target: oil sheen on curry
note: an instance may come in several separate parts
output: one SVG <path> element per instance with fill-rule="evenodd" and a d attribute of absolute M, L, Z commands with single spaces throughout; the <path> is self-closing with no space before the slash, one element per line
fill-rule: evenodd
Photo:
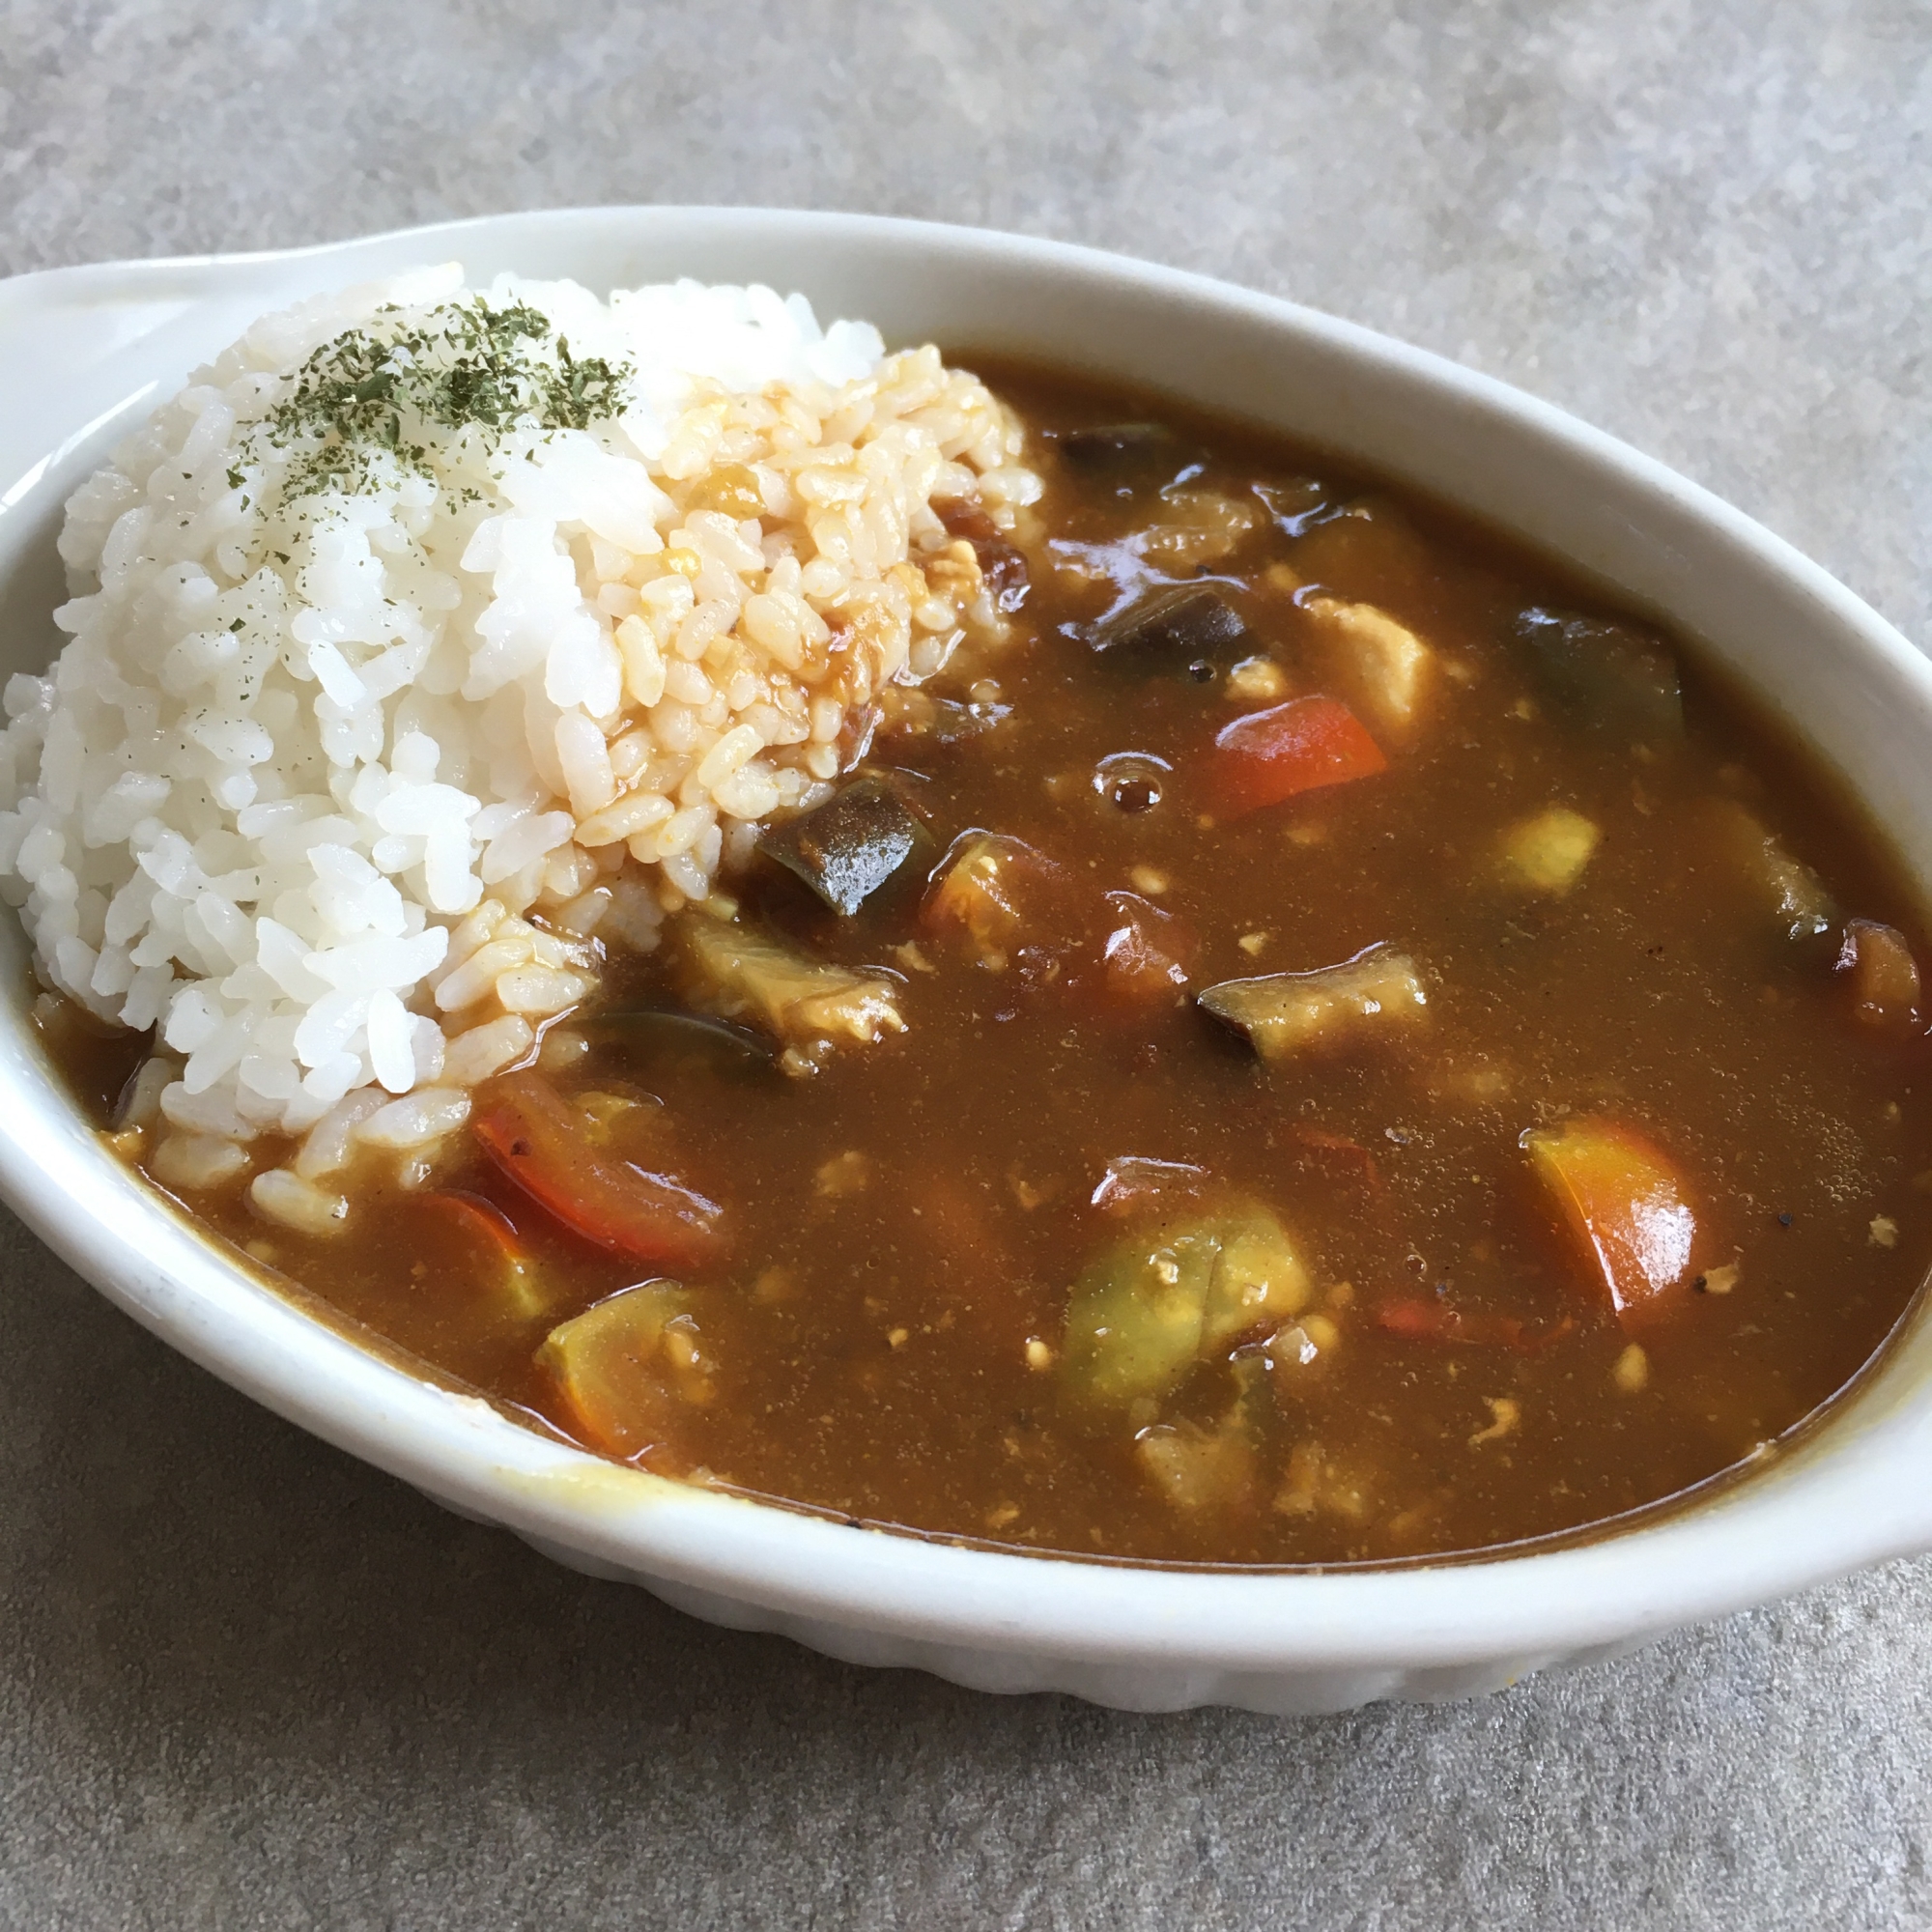
<path fill-rule="evenodd" d="M 238 1188 L 196 1195 L 201 1218 L 338 1315 L 610 1459 L 874 1523 L 1085 1556 L 1250 1565 L 1328 1564 L 1469 1550 L 1600 1522 L 1763 1455 L 1872 1356 L 1914 1295 L 1932 1245 L 1921 932 L 1889 859 L 1817 774 L 1652 629 L 1448 514 L 1273 440 L 1036 370 L 980 365 L 1021 420 L 1045 494 L 1005 536 L 970 510 L 952 517 L 1007 615 L 1006 637 L 882 697 L 826 803 L 766 823 L 754 853 L 642 956 L 607 943 L 595 999 L 550 1021 L 526 1063 L 489 1079 L 429 1175 L 369 1178 L 355 1225 L 326 1240 L 263 1223 Z M 128 1055 L 76 1022 L 52 1029 L 76 1081 L 108 1118 Z"/>

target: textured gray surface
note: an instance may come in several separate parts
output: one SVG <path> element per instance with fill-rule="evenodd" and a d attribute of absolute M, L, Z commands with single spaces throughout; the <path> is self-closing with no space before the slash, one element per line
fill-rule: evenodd
<path fill-rule="evenodd" d="M 1487 1703 L 1289 1723 L 1218 1713 L 1128 1719 L 1048 1698 L 1006 1703 L 697 1627 L 636 1593 L 572 1577 L 275 1423 L 135 1331 L 5 1220 L 0 1263 L 0 1926 L 863 1926 L 1768 1927 L 1932 1925 L 1932 1564 L 1904 1564 L 1568 1680 L 1530 1683 Z M 1923 643 L 1931 631 L 1932 375 L 1921 326 L 1931 289 L 1932 15 L 1905 0 L 1634 0 L 1634 4 L 1025 5 L 865 9 L 826 0 L 674 7 L 582 4 L 28 4 L 0 5 L 0 270 L 140 253 L 270 246 L 506 207 L 652 198 L 838 206 L 988 223 L 1127 249 L 1280 291 L 1447 352 L 1570 407 L 1716 487 L 1816 555 Z"/>

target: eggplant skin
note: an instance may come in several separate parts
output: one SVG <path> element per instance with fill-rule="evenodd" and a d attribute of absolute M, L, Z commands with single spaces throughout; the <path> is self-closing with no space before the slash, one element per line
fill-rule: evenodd
<path fill-rule="evenodd" d="M 1017 547 L 1001 539 L 978 537 L 971 539 L 984 585 L 1002 614 L 1012 615 L 1022 608 L 1031 590 L 1031 574 L 1025 555 Z"/>
<path fill-rule="evenodd" d="M 1348 1036 L 1411 1023 L 1423 1015 L 1428 995 L 1413 960 L 1379 943 L 1343 963 L 1303 973 L 1286 973 L 1228 980 L 1205 988 L 1196 996 L 1199 1007 L 1246 1037 L 1261 1059 L 1271 1063 L 1332 1045 Z"/>
<path fill-rule="evenodd" d="M 1682 738 L 1684 723 L 1680 671 L 1674 655 L 1662 639 L 1633 624 L 1534 606 L 1518 615 L 1514 634 L 1533 661 L 1548 696 L 1577 723 L 1628 731 L 1662 742 Z"/>
<path fill-rule="evenodd" d="M 897 1004 L 903 986 L 896 977 L 877 969 L 853 969 L 812 959 L 777 936 L 699 912 L 683 915 L 671 930 L 672 956 L 680 963 L 686 995 L 715 1016 L 745 1023 L 790 1046 L 874 1044 L 886 1035 L 908 1030 Z"/>
<path fill-rule="evenodd" d="M 1248 634 L 1245 622 L 1232 605 L 1214 589 L 1203 584 L 1184 584 L 1153 592 L 1088 632 L 1088 642 L 1096 653 L 1167 654 L 1196 656 L 1238 642 Z"/>
<path fill-rule="evenodd" d="M 826 802 L 762 834 L 756 848 L 793 873 L 840 917 L 849 917 L 902 866 L 917 844 L 921 825 L 888 783 L 872 777 L 856 780 Z"/>
<path fill-rule="evenodd" d="M 1060 433 L 1053 440 L 1068 464 L 1084 470 L 1107 470 L 1146 458 L 1151 453 L 1165 455 L 1177 443 L 1173 432 L 1161 423 L 1130 421 L 1083 427 Z"/>
<path fill-rule="evenodd" d="M 1192 1364 L 1223 1352 L 1244 1333 L 1266 1332 L 1302 1310 L 1311 1295 L 1310 1275 L 1295 1243 L 1270 1210 L 1246 1197 L 1233 1197 L 1214 1207 L 1178 1217 L 1157 1212 L 1138 1230 L 1109 1243 L 1084 1267 L 1069 1295 L 1061 1378 L 1069 1395 L 1085 1405 L 1122 1406 L 1139 1397 L 1166 1395 Z"/>

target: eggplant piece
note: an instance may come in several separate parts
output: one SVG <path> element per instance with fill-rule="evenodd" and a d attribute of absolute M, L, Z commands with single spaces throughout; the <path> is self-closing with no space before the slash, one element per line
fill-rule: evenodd
<path fill-rule="evenodd" d="M 841 917 L 849 917 L 896 871 L 915 849 L 920 824 L 888 783 L 870 777 L 858 779 L 824 803 L 762 833 L 756 848 L 801 879 L 815 895 Z"/>
<path fill-rule="evenodd" d="M 621 1058 L 633 1057 L 659 1065 L 671 1059 L 696 1060 L 724 1075 L 770 1070 L 774 1058 L 773 1046 L 762 1035 L 727 1020 L 660 1007 L 608 1011 L 573 1021 L 573 1029 L 599 1045 L 609 1046 Z"/>
<path fill-rule="evenodd" d="M 1426 1011 L 1427 993 L 1413 961 L 1385 945 L 1378 943 L 1342 964 L 1300 973 L 1286 973 L 1228 980 L 1206 988 L 1196 996 L 1199 1007 L 1246 1036 L 1261 1060 L 1273 1063 L 1325 1045 L 1374 1020 L 1379 1025 L 1413 1023 Z"/>
<path fill-rule="evenodd" d="M 901 986 L 895 978 L 878 969 L 853 969 L 812 960 L 775 937 L 697 912 L 679 920 L 675 932 L 687 987 L 694 999 L 724 1018 L 749 1021 L 785 1045 L 812 1049 L 841 1040 L 873 1044 L 887 1034 L 907 1031 L 897 1004 Z"/>
<path fill-rule="evenodd" d="M 1090 1198 L 1090 1205 L 1117 1218 L 1151 1208 L 1169 1208 L 1178 1201 L 1194 1201 L 1209 1180 L 1208 1170 L 1196 1164 L 1129 1154 L 1110 1159 Z"/>
<path fill-rule="evenodd" d="M 935 697 L 925 691 L 907 687 L 895 687 L 891 690 L 892 713 L 882 728 L 889 738 L 926 738 L 941 746 L 965 742 L 1002 725 L 1013 713 L 1012 705 L 996 702 L 968 702 Z"/>
<path fill-rule="evenodd" d="M 1161 490 L 1158 519 L 1125 539 L 1134 556 L 1164 579 L 1183 582 L 1231 556 L 1264 521 L 1253 503 L 1213 489 L 1172 485 Z"/>
<path fill-rule="evenodd" d="M 1157 1423 L 1137 1432 L 1133 1450 L 1144 1478 L 1170 1505 L 1185 1513 L 1244 1507 L 1252 1498 L 1256 1484 L 1260 1419 L 1255 1412 L 1258 1400 L 1267 1392 L 1271 1364 L 1280 1349 L 1300 1367 L 1321 1352 L 1302 1327 L 1283 1324 L 1263 1350 L 1242 1349 L 1229 1360 L 1236 1391 L 1232 1404 L 1213 1426 L 1188 1419 Z M 1278 1382 L 1273 1392 L 1279 1400 L 1283 1392 Z M 1284 1340 L 1298 1337 L 1298 1346 Z"/>
<path fill-rule="evenodd" d="M 1796 857 L 1757 818 L 1733 799 L 1713 799 L 1707 809 L 1719 852 L 1740 874 L 1774 923 L 1794 943 L 1821 940 L 1840 922 L 1836 901 L 1816 871 Z"/>
<path fill-rule="evenodd" d="M 1160 1220 L 1141 1233 L 1111 1243 L 1082 1270 L 1069 1298 L 1062 1374 L 1070 1395 L 1095 1406 L 1120 1406 L 1167 1393 L 1196 1361 L 1208 1359 L 1247 1331 L 1271 1329 L 1305 1307 L 1312 1292 L 1308 1271 L 1292 1239 L 1274 1215 L 1257 1203 L 1236 1199 L 1220 1210 Z"/>
<path fill-rule="evenodd" d="M 1670 739 L 1682 736 L 1684 726 L 1680 672 L 1674 654 L 1655 635 L 1632 625 L 1535 606 L 1518 615 L 1515 636 L 1528 649 L 1549 699 L 1579 722 L 1591 725 L 1615 727 L 1640 738 Z"/>
<path fill-rule="evenodd" d="M 1104 654 L 1173 654 L 1186 662 L 1239 642 L 1248 635 L 1244 620 L 1218 591 L 1198 582 L 1162 588 L 1088 630 L 1087 640 L 1094 651 Z"/>
<path fill-rule="evenodd" d="M 1091 484 L 1111 488 L 1116 495 L 1132 498 L 1200 475 L 1204 452 L 1197 442 L 1159 423 L 1137 420 L 1075 428 L 1049 437 L 1069 470 Z"/>
<path fill-rule="evenodd" d="M 1255 1485 L 1256 1453 L 1252 1431 L 1242 1400 L 1211 1430 L 1192 1421 L 1157 1424 L 1140 1431 L 1134 1441 L 1134 1454 L 1144 1478 L 1172 1507 L 1187 1515 L 1240 1507 L 1249 1500 Z"/>
<path fill-rule="evenodd" d="M 997 702 L 967 702 L 934 697 L 931 701 L 931 722 L 925 730 L 937 744 L 948 745 L 964 742 L 998 727 L 1013 714 L 1013 706 Z"/>
<path fill-rule="evenodd" d="M 1159 458 L 1170 453 L 1176 445 L 1175 434 L 1164 425 L 1149 422 L 1125 422 L 1086 427 L 1064 432 L 1053 439 L 1068 465 L 1083 470 L 1103 471 L 1144 465 L 1150 457 Z"/>
<path fill-rule="evenodd" d="M 680 1283 L 660 1277 L 624 1289 L 553 1329 L 535 1354 L 535 1364 L 564 1410 L 566 1426 L 600 1453 L 624 1461 L 673 1459 L 690 1410 L 707 1407 L 715 1397 L 714 1370 L 709 1350 L 692 1310 L 692 1295 Z"/>
<path fill-rule="evenodd" d="M 1015 545 L 999 538 L 976 537 L 970 539 L 980 570 L 982 580 L 998 610 L 1007 616 L 1017 612 L 1025 602 L 1031 587 L 1030 570 L 1025 555 Z"/>

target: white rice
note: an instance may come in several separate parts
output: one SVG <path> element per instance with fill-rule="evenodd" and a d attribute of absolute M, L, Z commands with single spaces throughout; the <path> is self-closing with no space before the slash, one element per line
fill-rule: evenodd
<path fill-rule="evenodd" d="M 863 747 L 881 688 L 932 674 L 969 632 L 1000 629 L 971 545 L 950 539 L 933 504 L 968 500 L 1003 528 L 1038 494 L 1013 419 L 980 384 L 923 349 L 889 356 L 867 324 L 818 326 L 803 297 L 685 283 L 595 297 L 578 285 L 501 278 L 481 295 L 493 311 L 526 304 L 550 322 L 520 350 L 538 376 L 561 379 L 595 356 L 623 367 L 615 412 L 561 428 L 527 413 L 487 434 L 403 408 L 394 449 L 377 442 L 332 478 L 313 462 L 320 436 L 270 437 L 263 425 L 299 395 L 303 363 L 353 329 L 392 362 L 397 339 L 433 340 L 474 298 L 455 265 L 319 299 L 259 323 L 139 430 L 71 499 L 60 546 L 73 596 L 55 615 L 71 639 L 47 675 L 9 681 L 0 742 L 0 892 L 21 908 L 42 981 L 103 1018 L 158 1032 L 166 1056 L 156 1176 L 189 1190 L 263 1167 L 257 1138 L 289 1165 L 254 1173 L 250 1196 L 265 1215 L 314 1231 L 341 1224 L 336 1196 L 321 1184 L 361 1147 L 421 1151 L 463 1122 L 470 1084 L 535 1052 L 543 1026 L 592 992 L 607 941 L 648 950 L 664 913 L 706 897 L 768 814 L 811 804 Z"/>

